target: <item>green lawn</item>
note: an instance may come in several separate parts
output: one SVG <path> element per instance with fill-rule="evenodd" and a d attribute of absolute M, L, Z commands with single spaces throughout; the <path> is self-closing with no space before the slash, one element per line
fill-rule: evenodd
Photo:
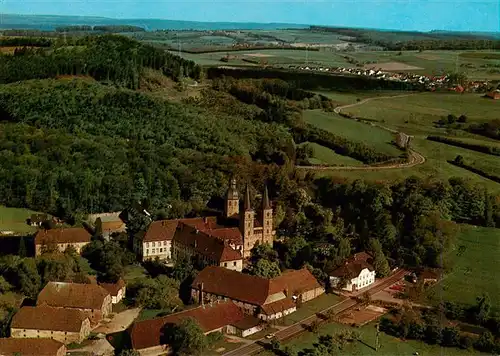
<path fill-rule="evenodd" d="M 300 145 L 309 144 L 313 149 L 313 157 L 309 159 L 310 164 L 317 165 L 334 165 L 355 166 L 359 166 L 364 164 L 362 162 L 350 157 L 337 154 L 336 152 L 326 147 L 320 145 L 316 143 L 308 142 Z"/>
<path fill-rule="evenodd" d="M 133 264 L 135 265 L 130 265 L 125 267 L 124 273 L 124 277 L 123 278 L 127 284 L 128 284 L 134 281 L 135 279 L 144 278 L 147 276 L 147 272 L 144 267 L 138 264 Z"/>
<path fill-rule="evenodd" d="M 464 177 L 481 184 L 496 192 L 500 192 L 500 184 L 482 177 L 464 169 L 451 165 L 447 161 L 452 160 L 458 155 L 462 155 L 466 162 L 491 173 L 500 174 L 500 159 L 494 156 L 427 140 L 428 135 L 445 135 L 472 143 L 499 146 L 499 142 L 476 135 L 470 134 L 462 130 L 454 130 L 449 133 L 446 129 L 434 128 L 434 122 L 452 113 L 458 116 L 465 113 L 469 122 L 482 122 L 496 118 L 499 106 L 497 102 L 487 100 L 476 94 L 461 94 L 421 93 L 410 96 L 386 99 L 373 100 L 344 110 L 354 115 L 377 120 L 383 125 L 415 136 L 412 142 L 413 148 L 426 157 L 426 163 L 409 169 L 396 169 L 364 172 L 358 171 L 349 172 L 323 171 L 318 174 L 352 178 L 363 178 L 371 180 L 386 181 L 401 179 L 414 175 L 424 178 L 434 177 L 441 179 L 447 179 L 451 177 Z M 367 143 L 374 142 L 367 137 Z M 316 117 L 317 122 L 321 121 Z"/>
<path fill-rule="evenodd" d="M 310 124 L 333 133 L 337 135 L 342 136 L 354 141 L 362 142 L 382 153 L 397 157 L 401 155 L 401 151 L 390 143 L 394 139 L 393 134 L 385 130 L 360 122 L 350 119 L 344 118 L 334 113 L 329 113 L 319 110 L 308 110 L 303 113 L 304 120 Z"/>
<path fill-rule="evenodd" d="M 373 100 L 353 107 L 347 108 L 344 111 L 353 115 L 375 119 L 382 122 L 387 126 L 398 129 L 408 134 L 416 135 L 420 135 L 432 133 L 445 133 L 445 129 L 439 129 L 434 127 L 434 122 L 447 117 L 448 113 L 458 116 L 465 114 L 469 120 L 467 124 L 472 122 L 476 123 L 488 121 L 498 118 L 498 112 L 500 109 L 500 104 L 496 101 L 483 98 L 481 94 L 432 93 L 428 93 L 420 93 L 409 96 L 385 99 Z M 466 136 L 466 132 L 458 132 Z"/>
<path fill-rule="evenodd" d="M 35 212 L 27 209 L 17 208 L 11 208 L 0 206 L 0 231 L 12 231 L 18 233 L 22 233 L 33 232 L 37 229 L 26 224 L 26 220 Z"/>
<path fill-rule="evenodd" d="M 315 299 L 304 304 L 299 308 L 297 308 L 297 311 L 283 318 L 282 323 L 284 325 L 291 325 L 296 323 L 323 310 L 336 304 L 343 300 L 342 298 L 334 294 L 326 294 L 326 293 Z"/>
<path fill-rule="evenodd" d="M 354 329 L 361 333 L 361 341 L 355 342 L 348 344 L 341 353 L 343 355 L 357 355 L 362 356 L 375 355 L 392 356 L 413 355 L 417 350 L 420 356 L 433 356 L 437 355 L 444 356 L 464 356 L 478 353 L 456 348 L 445 348 L 435 345 L 429 345 L 422 342 L 411 340 L 405 341 L 391 336 L 384 333 L 380 333 L 380 342 L 381 348 L 377 351 L 374 350 L 376 335 L 375 325 L 371 323 L 359 328 L 353 328 L 335 323 L 321 325 L 317 334 L 308 332 L 304 333 L 298 337 L 284 343 L 284 345 L 291 346 L 297 351 L 306 348 L 314 348 L 313 343 L 317 342 L 319 335 L 336 333 L 344 329 Z M 273 354 L 267 351 L 260 354 L 262 356 L 270 356 Z"/>
<path fill-rule="evenodd" d="M 396 91 L 397 90 L 389 91 L 370 91 L 344 92 L 324 90 L 316 90 L 312 92 L 326 96 L 335 102 L 340 105 L 344 105 L 353 104 L 361 100 L 369 98 L 384 96 L 395 96 L 404 94 L 408 94 L 408 92 Z"/>
<path fill-rule="evenodd" d="M 500 229 L 477 227 L 466 225 L 462 225 L 463 230 L 459 236 L 453 249 L 449 251 L 450 257 L 452 261 L 452 271 L 444 277 L 442 281 L 435 286 L 430 291 L 429 296 L 433 301 L 438 302 L 441 300 L 450 300 L 465 303 L 475 303 L 475 298 L 484 292 L 488 293 L 491 299 L 492 304 L 495 309 L 500 309 L 500 284 L 498 281 L 498 275 L 493 271 L 498 271 L 498 264 L 500 260 Z"/>

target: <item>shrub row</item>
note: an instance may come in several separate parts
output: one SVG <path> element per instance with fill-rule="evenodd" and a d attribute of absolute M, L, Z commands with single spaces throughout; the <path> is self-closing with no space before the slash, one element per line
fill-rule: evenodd
<path fill-rule="evenodd" d="M 456 160 L 449 160 L 448 163 L 452 164 L 459 167 L 466 169 L 472 172 L 498 183 L 500 183 L 500 176 L 495 175 L 484 171 L 482 170 L 458 161 Z"/>
<path fill-rule="evenodd" d="M 453 146 L 464 148 L 472 150 L 479 152 L 497 156 L 500 156 L 500 148 L 484 145 L 468 143 L 458 140 L 444 137 L 440 136 L 428 136 L 427 139 L 431 141 L 439 142 Z"/>

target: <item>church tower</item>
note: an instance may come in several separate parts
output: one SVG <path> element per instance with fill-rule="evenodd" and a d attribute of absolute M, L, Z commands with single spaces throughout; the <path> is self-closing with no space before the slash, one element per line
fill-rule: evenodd
<path fill-rule="evenodd" d="M 226 197 L 225 204 L 225 217 L 227 218 L 239 214 L 239 195 L 236 184 L 236 179 L 232 178 L 230 182 Z"/>
<path fill-rule="evenodd" d="M 254 230 L 254 225 L 255 213 L 251 205 L 250 197 L 250 193 L 248 183 L 245 190 L 244 201 L 244 206 L 243 210 L 240 214 L 240 230 L 243 237 L 243 257 L 246 258 L 250 256 L 250 250 L 254 247 L 255 243 Z"/>
<path fill-rule="evenodd" d="M 262 236 L 263 243 L 267 243 L 272 246 L 273 244 L 273 211 L 269 199 L 267 186 L 266 184 L 264 191 L 262 202 L 262 223 L 263 227 Z"/>

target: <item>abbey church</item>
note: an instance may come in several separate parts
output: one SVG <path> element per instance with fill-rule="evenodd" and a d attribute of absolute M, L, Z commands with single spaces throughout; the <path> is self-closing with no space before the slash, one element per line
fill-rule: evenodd
<path fill-rule="evenodd" d="M 257 244 L 267 243 L 272 246 L 275 233 L 273 222 L 273 211 L 266 186 L 262 195 L 261 206 L 256 208 L 252 206 L 249 186 L 247 185 L 242 197 L 238 191 L 236 179 L 231 179 L 225 199 L 223 216 L 215 216 L 154 221 L 143 234 L 134 239 L 134 249 L 141 260 L 154 259 L 159 259 L 169 263 L 185 258 L 196 258 L 205 264 L 219 266 L 234 270 L 241 271 L 243 267 L 243 260 L 250 257 L 252 248 Z"/>
<path fill-rule="evenodd" d="M 256 212 L 252 206 L 250 198 L 250 193 L 248 184 L 245 190 L 242 209 L 240 209 L 240 200 L 238 191 L 236 185 L 236 180 L 232 179 L 227 193 L 225 205 L 225 217 L 228 219 L 238 219 L 239 223 L 239 229 L 242 236 L 244 256 L 246 258 L 250 256 L 250 250 L 254 247 L 257 242 L 262 243 L 269 243 L 272 247 L 273 241 L 273 237 L 275 233 L 273 225 L 273 211 L 269 199 L 267 187 L 265 187 L 262 198 L 262 208 L 259 216 L 256 216 Z"/>

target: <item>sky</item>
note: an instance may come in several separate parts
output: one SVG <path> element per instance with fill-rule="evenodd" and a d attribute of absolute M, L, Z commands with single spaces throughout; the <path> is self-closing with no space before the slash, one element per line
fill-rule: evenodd
<path fill-rule="evenodd" d="M 304 0 L 300 1 L 280 0 L 158 0 L 154 1 L 148 0 L 0 0 L 0 13 L 17 14 L 97 16 L 117 18 L 147 18 L 196 21 L 231 22 L 274 22 L 342 26 L 425 31 L 434 30 L 486 31 L 500 32 L 500 0 L 325 0 Z"/>

